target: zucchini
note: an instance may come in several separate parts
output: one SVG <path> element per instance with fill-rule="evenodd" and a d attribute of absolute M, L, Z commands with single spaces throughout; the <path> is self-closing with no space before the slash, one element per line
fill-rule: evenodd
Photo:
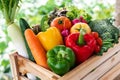
<path fill-rule="evenodd" d="M 25 44 L 28 54 L 30 60 L 33 61 L 34 61 L 34 59 L 31 52 L 26 40 L 24 35 L 24 31 L 29 28 L 30 28 L 30 27 L 26 20 L 22 18 L 20 18 L 19 23 L 22 33 L 22 35 L 24 39 Z"/>

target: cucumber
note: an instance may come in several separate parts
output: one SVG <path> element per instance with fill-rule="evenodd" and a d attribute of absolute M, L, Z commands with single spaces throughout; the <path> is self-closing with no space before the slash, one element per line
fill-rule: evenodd
<path fill-rule="evenodd" d="M 31 52 L 26 40 L 24 35 L 24 31 L 29 28 L 30 28 L 30 27 L 26 20 L 22 18 L 19 19 L 19 23 L 22 33 L 22 35 L 24 39 L 25 44 L 28 54 L 30 60 L 33 61 L 34 61 L 34 59 Z"/>

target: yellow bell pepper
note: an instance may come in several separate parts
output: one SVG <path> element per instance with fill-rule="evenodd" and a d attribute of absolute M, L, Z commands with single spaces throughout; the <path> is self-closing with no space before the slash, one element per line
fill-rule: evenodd
<path fill-rule="evenodd" d="M 82 22 L 78 23 L 77 23 L 71 27 L 70 32 L 70 33 L 74 33 L 79 32 L 80 27 L 81 28 L 85 30 L 87 34 L 88 33 L 91 33 L 91 30 L 88 24 L 84 23 L 80 23 Z"/>
<path fill-rule="evenodd" d="M 44 32 L 39 32 L 37 35 L 37 36 L 39 39 L 42 45 L 46 51 L 50 50 L 51 49 L 57 45 L 61 45 L 60 44 L 62 45 L 63 44 L 63 40 L 60 32 L 56 27 L 50 27 Z"/>

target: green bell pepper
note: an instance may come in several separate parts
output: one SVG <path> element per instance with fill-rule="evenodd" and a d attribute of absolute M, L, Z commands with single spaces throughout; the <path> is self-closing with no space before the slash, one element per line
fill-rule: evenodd
<path fill-rule="evenodd" d="M 58 45 L 56 46 L 47 52 L 47 61 L 48 65 L 52 71 L 59 75 L 62 75 L 66 73 L 72 68 L 74 67 L 75 61 L 75 56 L 73 51 L 71 51 L 73 50 L 63 45 Z"/>

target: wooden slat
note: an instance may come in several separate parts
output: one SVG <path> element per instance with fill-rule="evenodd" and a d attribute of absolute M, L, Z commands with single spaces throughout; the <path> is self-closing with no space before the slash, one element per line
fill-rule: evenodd
<path fill-rule="evenodd" d="M 113 56 L 116 52 L 120 50 L 118 47 L 120 46 L 120 40 L 119 38 L 119 43 L 118 44 L 114 44 L 116 45 L 112 48 L 110 48 L 106 53 L 105 52 L 103 56 L 94 56 L 89 59 L 81 64 L 77 67 L 71 71 L 66 74 L 61 78 L 58 80 L 65 80 L 63 79 L 68 80 L 79 80 L 83 78 L 96 68 L 102 64 L 108 59 Z"/>
<path fill-rule="evenodd" d="M 119 63 L 108 72 L 100 78 L 100 80 L 120 80 L 120 76 L 119 73 L 120 75 L 120 63 Z M 119 79 L 117 79 L 118 77 L 119 77 Z"/>
<path fill-rule="evenodd" d="M 93 71 L 83 78 L 82 80 L 99 80 L 101 76 L 102 76 L 112 68 L 117 65 L 120 61 L 120 51 L 115 55 L 113 56 L 108 60 L 102 64 Z M 93 77 L 93 75 L 94 75 L 94 76 Z"/>
<path fill-rule="evenodd" d="M 16 53 L 12 54 L 9 55 L 10 59 L 11 69 L 13 77 L 13 80 L 19 80 L 19 74 L 17 61 L 17 53 L 15 52 Z"/>
<path fill-rule="evenodd" d="M 99 57 L 101 56 L 92 56 L 92 57 L 83 63 L 76 67 L 74 69 L 67 73 L 63 76 L 61 76 L 63 77 L 57 80 L 64 80 L 62 79 L 69 80 L 73 80 L 73 79 L 76 80 L 80 80 L 81 78 L 82 77 L 86 75 L 88 73 L 86 72 L 87 73 L 82 73 L 84 69 L 88 66 L 89 66 L 95 61 L 101 58 Z M 74 79 L 74 78 L 75 78 L 76 79 Z"/>
<path fill-rule="evenodd" d="M 120 80 L 120 74 L 116 76 L 117 77 L 112 80 Z"/>
<path fill-rule="evenodd" d="M 18 56 L 17 59 L 18 57 L 19 66 L 19 70 L 22 74 L 23 72 L 23 75 L 27 73 L 32 73 L 32 74 L 37 76 L 38 77 L 43 80 L 58 80 L 56 79 L 60 78 L 60 76 L 52 72 L 51 71 L 44 68 L 34 63 L 29 60 L 22 57 L 23 56 Z"/>

